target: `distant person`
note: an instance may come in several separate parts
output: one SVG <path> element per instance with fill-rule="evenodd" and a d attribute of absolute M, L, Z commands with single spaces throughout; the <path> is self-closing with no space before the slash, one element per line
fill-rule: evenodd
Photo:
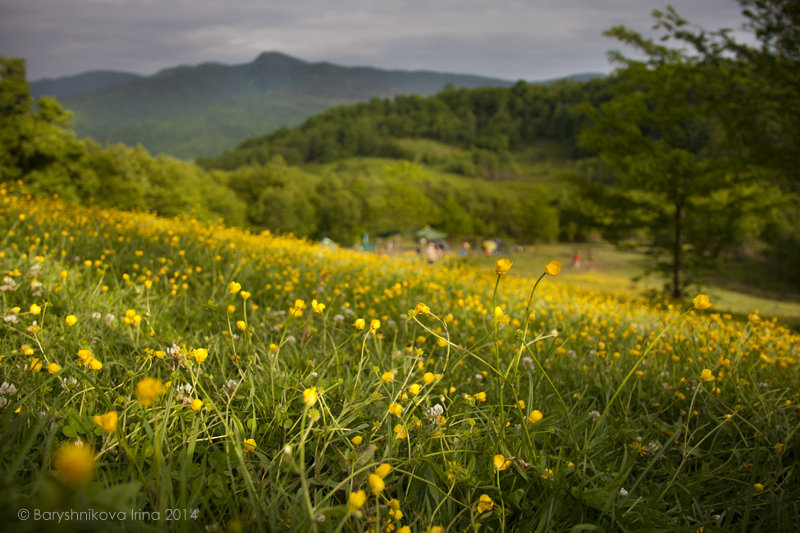
<path fill-rule="evenodd" d="M 576 251 L 573 258 L 573 268 L 579 269 L 580 267 L 581 258 L 579 252 Z"/>
<path fill-rule="evenodd" d="M 440 258 L 441 254 L 441 249 L 435 242 L 431 241 L 427 245 L 425 249 L 425 255 L 427 260 L 429 264 L 433 264 Z"/>

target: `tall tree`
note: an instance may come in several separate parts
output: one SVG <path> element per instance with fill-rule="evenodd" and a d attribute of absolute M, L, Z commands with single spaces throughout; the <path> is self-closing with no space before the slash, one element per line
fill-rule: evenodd
<path fill-rule="evenodd" d="M 596 107 L 587 103 L 578 108 L 592 120 L 592 125 L 582 132 L 580 140 L 583 147 L 598 154 L 614 176 L 608 185 L 593 184 L 595 198 L 606 198 L 605 212 L 616 229 L 636 230 L 654 259 L 654 267 L 669 276 L 667 287 L 672 297 L 679 298 L 692 277 L 711 265 L 723 250 L 741 241 L 745 218 L 758 222 L 758 217 L 747 217 L 764 203 L 756 186 L 760 174 L 731 159 L 731 145 L 722 133 L 715 104 L 721 91 L 727 90 L 726 64 L 708 64 L 679 50 L 657 43 L 619 25 L 605 33 L 637 48 L 648 57 L 644 60 L 634 60 L 613 52 L 611 57 L 624 65 L 617 74 L 621 82 L 614 89 L 614 98 Z M 709 239 L 708 226 L 716 229 Z"/>

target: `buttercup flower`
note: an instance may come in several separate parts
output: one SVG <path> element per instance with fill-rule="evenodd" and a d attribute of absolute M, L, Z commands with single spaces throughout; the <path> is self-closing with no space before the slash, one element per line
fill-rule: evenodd
<path fill-rule="evenodd" d="M 529 421 L 527 422 L 532 424 L 542 420 L 543 416 L 543 414 L 538 410 L 533 410 L 529 415 L 527 420 Z"/>
<path fill-rule="evenodd" d="M 704 382 L 710 382 L 715 381 L 715 377 L 710 369 L 703 369 L 701 372 L 700 376 L 700 380 Z"/>
<path fill-rule="evenodd" d="M 101 415 L 95 415 L 92 420 L 106 432 L 111 433 L 116 432 L 118 421 L 118 415 L 115 411 L 111 411 Z"/>
<path fill-rule="evenodd" d="M 500 454 L 496 454 L 493 459 L 493 467 L 495 472 L 502 471 L 508 469 L 511 465 L 511 460 Z"/>
<path fill-rule="evenodd" d="M 317 314 L 321 314 L 324 310 L 326 306 L 325 304 L 321 303 L 320 303 L 315 299 L 313 300 L 312 301 L 312 306 L 313 312 Z"/>
<path fill-rule="evenodd" d="M 384 383 L 388 383 L 392 381 L 393 381 L 394 376 L 392 372 L 387 371 L 383 373 L 381 377 L 381 381 Z"/>
<path fill-rule="evenodd" d="M 257 444 L 255 440 L 251 438 L 252 439 L 246 439 L 244 440 L 243 449 L 246 453 L 252 452 L 256 449 L 257 445 Z"/>
<path fill-rule="evenodd" d="M 312 406 L 316 404 L 318 397 L 317 388 L 315 387 L 304 389 L 303 394 L 303 399 L 304 403 L 308 406 Z"/>
<path fill-rule="evenodd" d="M 72 326 L 76 324 L 77 322 L 77 317 L 74 315 L 68 315 L 65 319 L 65 321 L 68 326 Z"/>
<path fill-rule="evenodd" d="M 203 348 L 199 348 L 191 351 L 189 355 L 195 359 L 198 364 L 203 363 L 208 356 L 208 351 Z"/>
<path fill-rule="evenodd" d="M 60 480 L 69 487 L 74 488 L 88 483 L 94 475 L 95 466 L 94 451 L 89 445 L 82 442 L 72 442 L 63 445 L 55 452 L 53 459 L 53 465 Z"/>
<path fill-rule="evenodd" d="M 395 402 L 394 402 L 390 404 L 389 408 L 389 412 L 394 415 L 397 416 L 401 416 L 402 409 L 401 405 Z"/>
<path fill-rule="evenodd" d="M 430 309 L 429 306 L 422 302 L 420 302 L 416 304 L 415 308 L 415 312 L 418 314 L 422 315 L 426 315 L 430 313 Z"/>
<path fill-rule="evenodd" d="M 703 310 L 708 309 L 712 305 L 708 296 L 704 294 L 698 294 L 693 300 L 694 308 L 698 310 Z"/>
<path fill-rule="evenodd" d="M 383 479 L 392 471 L 392 466 L 387 463 L 383 463 L 377 467 L 374 474 Z"/>
<path fill-rule="evenodd" d="M 231 281 L 229 285 L 229 290 L 230 294 L 235 294 L 239 292 L 241 288 L 241 285 L 235 281 Z"/>
<path fill-rule="evenodd" d="M 362 508 L 367 498 L 366 494 L 363 489 L 356 492 L 351 492 L 348 499 L 348 512 L 353 513 L 357 511 Z"/>
<path fill-rule="evenodd" d="M 559 274 L 561 270 L 562 265 L 559 261 L 553 260 L 548 263 L 545 267 L 545 271 L 548 275 L 555 276 Z"/>
<path fill-rule="evenodd" d="M 381 326 L 381 322 L 377 319 L 373 319 L 370 323 L 370 331 L 371 333 L 375 333 Z"/>
<path fill-rule="evenodd" d="M 140 380 L 137 384 L 137 396 L 140 404 L 144 407 L 152 406 L 163 392 L 162 382 L 156 378 L 147 377 Z"/>
<path fill-rule="evenodd" d="M 362 318 L 357 318 L 353 324 L 354 327 L 359 330 L 363 330 L 364 329 L 366 324 L 364 319 Z"/>
<path fill-rule="evenodd" d="M 381 493 L 385 489 L 385 484 L 382 478 L 375 474 L 370 474 L 368 478 L 368 483 L 371 489 L 372 493 L 376 495 Z"/>
<path fill-rule="evenodd" d="M 504 275 L 509 271 L 513 264 L 509 259 L 505 258 L 500 258 L 495 263 L 495 268 L 497 275 Z"/>
<path fill-rule="evenodd" d="M 494 504 L 491 498 L 487 494 L 483 494 L 479 497 L 479 501 L 477 506 L 479 514 L 481 513 L 492 510 Z"/>

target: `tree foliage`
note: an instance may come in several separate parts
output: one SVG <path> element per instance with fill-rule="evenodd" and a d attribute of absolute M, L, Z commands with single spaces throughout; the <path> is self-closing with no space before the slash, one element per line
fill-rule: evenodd
<path fill-rule="evenodd" d="M 636 48 L 648 57 L 644 60 L 634 60 L 612 51 L 612 58 L 624 64 L 617 74 L 620 81 L 613 98 L 599 106 L 584 104 L 579 108 L 593 123 L 580 136 L 583 147 L 599 154 L 614 178 L 603 186 L 587 187 L 596 200 L 606 199 L 605 211 L 618 231 L 618 236 L 630 236 L 633 229 L 650 250 L 656 269 L 669 274 L 668 290 L 677 299 L 691 279 L 712 267 L 723 252 L 760 233 L 764 226 L 764 216 L 775 197 L 767 186 L 776 183 L 754 160 L 741 157 L 743 145 L 760 154 L 758 147 L 747 144 L 737 129 L 730 129 L 733 116 L 729 94 L 748 90 L 750 81 L 746 74 L 754 68 L 728 59 L 715 61 L 658 43 L 620 25 L 608 31 L 608 35 Z M 685 23 L 671 8 L 666 14 L 655 12 L 656 20 L 675 35 Z M 738 108 L 738 115 L 750 116 L 753 121 L 764 120 L 765 116 Z M 597 194 L 604 187 L 612 190 Z"/>

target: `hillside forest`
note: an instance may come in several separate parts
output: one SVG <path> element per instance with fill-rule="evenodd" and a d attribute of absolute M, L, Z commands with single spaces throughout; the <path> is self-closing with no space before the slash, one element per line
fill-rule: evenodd
<path fill-rule="evenodd" d="M 450 84 L 433 96 L 404 95 L 331 108 L 294 127 L 251 138 L 217 156 L 191 162 L 166 155 L 152 155 L 140 145 L 105 144 L 75 136 L 70 113 L 51 97 L 32 98 L 23 59 L 5 57 L 0 64 L 0 172 L 4 181 L 21 180 L 34 193 L 97 206 L 152 211 L 168 216 L 187 214 L 259 231 L 267 230 L 352 245 L 366 234 L 387 235 L 431 226 L 457 241 L 502 238 L 514 243 L 569 242 L 600 238 L 625 246 L 646 249 L 652 258 L 652 267 L 669 276 L 668 290 L 677 298 L 687 286 L 718 268 L 722 260 L 742 259 L 768 266 L 771 275 L 800 287 L 800 228 L 797 155 L 800 91 L 796 33 L 790 32 L 792 15 L 777 8 L 750 11 L 750 27 L 760 44 L 742 46 L 723 32 L 692 32 L 674 10 L 653 13 L 665 40 L 655 42 L 621 26 L 606 33 L 646 57 L 637 61 L 612 52 L 619 68 L 607 78 L 540 85 L 520 81 L 510 87 L 456 88 Z M 681 47 L 661 44 L 668 39 Z"/>

